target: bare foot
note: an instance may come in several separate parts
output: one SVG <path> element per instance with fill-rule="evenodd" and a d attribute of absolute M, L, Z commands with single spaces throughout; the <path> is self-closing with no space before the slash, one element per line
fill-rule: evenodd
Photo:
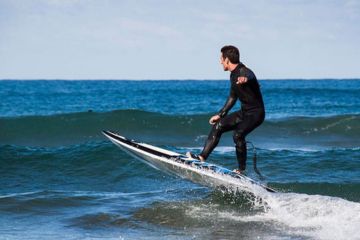
<path fill-rule="evenodd" d="M 186 155 L 187 157 L 199 160 L 202 162 L 206 161 L 205 160 L 201 155 L 197 155 L 190 152 L 187 152 Z"/>
<path fill-rule="evenodd" d="M 238 174 L 242 174 L 246 171 L 245 170 L 235 169 L 232 171 Z"/>

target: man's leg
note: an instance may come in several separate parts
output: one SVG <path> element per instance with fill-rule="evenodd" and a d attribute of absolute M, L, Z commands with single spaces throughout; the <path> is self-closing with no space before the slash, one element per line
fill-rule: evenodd
<path fill-rule="evenodd" d="M 242 171 L 246 169 L 247 152 L 246 141 L 245 137 L 252 131 L 262 123 L 264 119 L 264 114 L 262 113 L 256 113 L 247 115 L 242 113 L 239 117 L 239 123 L 236 128 L 233 135 L 233 139 L 235 144 L 237 160 L 238 160 L 239 170 Z"/>
<path fill-rule="evenodd" d="M 236 131 L 235 130 L 233 137 L 235 144 L 237 161 L 238 161 L 239 170 L 243 172 L 246 168 L 247 153 L 247 149 L 245 137 L 243 134 Z"/>
<path fill-rule="evenodd" d="M 212 128 L 209 135 L 204 147 L 200 155 L 204 160 L 207 159 L 210 154 L 217 145 L 218 144 L 222 134 L 225 132 L 233 130 L 236 128 L 237 120 L 239 112 L 234 112 L 220 119 Z"/>

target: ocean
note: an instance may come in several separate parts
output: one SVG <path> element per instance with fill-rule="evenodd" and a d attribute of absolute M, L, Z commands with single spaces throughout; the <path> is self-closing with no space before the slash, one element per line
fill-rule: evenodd
<path fill-rule="evenodd" d="M 80 81 L 12 80 L 0 82 L 0 239 L 359 239 L 360 215 L 360 80 L 264 80 L 260 82 L 266 108 L 266 121 L 246 138 L 255 145 L 258 158 L 258 168 L 265 178 L 264 182 L 279 192 L 275 194 L 255 193 L 251 195 L 230 193 L 221 189 L 211 189 L 156 170 L 124 153 L 101 134 L 101 130 L 114 130 L 123 136 L 182 153 L 190 150 L 199 153 L 210 130 L 208 119 L 222 107 L 229 93 L 229 81 L 223 80 L 106 81 L 102 80 Z M 237 164 L 231 133 L 225 133 L 208 161 L 233 169 Z M 252 168 L 251 153 L 249 148 L 247 176 L 259 180 Z M 233 110 L 241 108 L 238 103 Z"/>

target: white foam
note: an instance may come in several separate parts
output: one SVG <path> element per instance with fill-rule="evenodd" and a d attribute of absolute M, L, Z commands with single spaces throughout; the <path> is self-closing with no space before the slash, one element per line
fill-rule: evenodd
<path fill-rule="evenodd" d="M 279 193 L 273 194 L 264 192 L 262 197 L 266 204 L 266 211 L 254 215 L 240 216 L 239 213 L 213 210 L 215 216 L 209 216 L 209 210 L 200 209 L 203 207 L 195 207 L 188 212 L 193 216 L 204 217 L 214 217 L 243 222 L 275 222 L 274 228 L 283 228 L 276 230 L 289 231 L 293 234 L 306 236 L 317 239 L 360 239 L 359 231 L 360 225 L 360 203 L 348 201 L 341 198 L 317 195 L 313 195 L 290 193 Z M 258 202 L 255 204 L 260 204 L 264 205 L 264 203 Z"/>
<path fill-rule="evenodd" d="M 264 200 L 269 204 L 270 208 L 267 213 L 264 214 L 264 218 L 273 219 L 293 228 L 302 229 L 300 232 L 306 235 L 310 235 L 319 239 L 360 239 L 359 233 L 360 221 L 360 203 L 352 202 L 336 197 L 328 197 L 328 196 L 287 193 L 289 194 L 270 195 Z"/>
<path fill-rule="evenodd" d="M 221 153 L 230 153 L 235 152 L 235 146 L 219 146 L 214 149 L 214 152 Z M 184 149 L 191 151 L 193 150 L 200 151 L 204 148 L 202 147 L 188 147 Z"/>

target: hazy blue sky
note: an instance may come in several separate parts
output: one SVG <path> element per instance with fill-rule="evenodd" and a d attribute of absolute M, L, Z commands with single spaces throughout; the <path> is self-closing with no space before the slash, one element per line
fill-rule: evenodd
<path fill-rule="evenodd" d="M 302 0 L 225 1 L 167 0 L 19 0 L 0 0 L 0 79 L 194 79 L 228 79 L 228 73 L 224 73 L 219 64 L 219 50 L 223 45 L 232 44 L 239 47 L 242 61 L 255 71 L 259 79 L 278 78 L 360 78 L 360 1 Z"/>

